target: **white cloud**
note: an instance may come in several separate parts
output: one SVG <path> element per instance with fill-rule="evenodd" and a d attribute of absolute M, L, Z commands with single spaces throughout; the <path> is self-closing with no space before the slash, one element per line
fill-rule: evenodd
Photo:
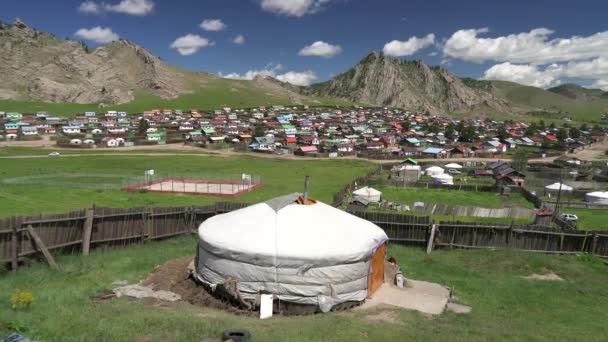
<path fill-rule="evenodd" d="M 89 0 L 80 4 L 79 9 L 78 7 L 79 12 L 85 13 L 86 14 L 98 14 L 102 12 L 102 7 L 95 2 L 90 0 Z"/>
<path fill-rule="evenodd" d="M 212 46 L 215 44 L 206 38 L 197 35 L 191 34 L 187 34 L 187 35 L 177 38 L 169 47 L 177 49 L 180 54 L 184 56 L 188 56 L 194 54 L 204 47 Z"/>
<path fill-rule="evenodd" d="M 431 33 L 422 38 L 414 37 L 409 38 L 407 41 L 402 41 L 394 40 L 384 45 L 383 51 L 385 55 L 397 57 L 406 56 L 412 55 L 418 51 L 418 50 L 423 49 L 431 45 L 435 42 L 435 35 Z"/>
<path fill-rule="evenodd" d="M 551 66 L 544 70 L 540 70 L 538 66 L 530 65 L 519 65 L 507 62 L 495 65 L 486 70 L 482 79 L 493 80 L 503 80 L 515 82 L 526 85 L 544 88 L 555 86 L 561 83 L 558 78 L 560 74 L 560 70 L 557 70 L 558 66 Z"/>
<path fill-rule="evenodd" d="M 75 34 L 75 36 L 86 40 L 93 41 L 100 44 L 106 44 L 117 40 L 120 38 L 118 34 L 114 33 L 110 28 L 103 28 L 98 26 L 90 29 L 83 28 L 78 30 Z"/>
<path fill-rule="evenodd" d="M 342 52 L 342 48 L 338 45 L 334 45 L 321 41 L 316 41 L 310 45 L 305 47 L 300 50 L 299 55 L 302 56 L 316 56 L 326 58 L 330 58 L 336 56 Z"/>
<path fill-rule="evenodd" d="M 576 62 L 570 62 L 563 66 L 563 74 L 568 77 L 582 78 L 597 79 L 608 79 L 608 57 L 602 57 L 591 60 Z"/>
<path fill-rule="evenodd" d="M 79 11 L 86 14 L 101 14 L 107 12 L 121 13 L 130 15 L 143 16 L 150 14 L 154 9 L 155 5 L 153 0 L 122 0 L 118 3 L 114 4 L 105 3 L 98 3 L 92 0 L 87 0 L 79 5 Z"/>
<path fill-rule="evenodd" d="M 207 31 L 220 31 L 224 30 L 227 26 L 219 19 L 205 19 L 200 25 L 201 28 Z"/>
<path fill-rule="evenodd" d="M 298 72 L 291 71 L 277 76 L 275 77 L 281 81 L 301 86 L 305 86 L 309 85 L 314 82 L 317 78 L 316 74 L 312 71 L 308 71 Z"/>
<path fill-rule="evenodd" d="M 263 10 L 279 15 L 301 17 L 308 14 L 312 14 L 322 10 L 324 6 L 332 0 L 257 0 Z"/>
<path fill-rule="evenodd" d="M 233 39 L 233 43 L 239 45 L 241 45 L 245 43 L 245 39 L 244 35 L 240 34 Z"/>
<path fill-rule="evenodd" d="M 604 80 L 608 80 L 608 58 L 601 57 L 591 60 L 558 64 L 554 63 L 545 67 L 529 64 L 512 64 L 508 62 L 495 65 L 485 71 L 483 79 L 491 79 L 506 80 L 528 85 L 546 88 L 560 84 L 561 82 L 560 78 L 564 77 L 597 80 L 593 85 L 597 87 L 605 86 Z"/>
<path fill-rule="evenodd" d="M 539 65 L 557 62 L 584 60 L 608 55 L 608 31 L 596 33 L 587 37 L 576 36 L 565 38 L 548 39 L 554 32 L 546 28 L 539 28 L 526 32 L 493 38 L 482 38 L 478 35 L 490 32 L 487 28 L 460 30 L 454 33 L 444 44 L 443 53 L 448 56 L 477 63 L 488 61 L 535 64 Z"/>
<path fill-rule="evenodd" d="M 273 77 L 281 81 L 296 85 L 305 86 L 309 85 L 318 79 L 316 75 L 312 70 L 299 72 L 291 71 L 280 74 L 277 72 L 284 68 L 281 64 L 276 64 L 270 63 L 260 70 L 250 70 L 242 74 L 236 73 L 222 74 L 220 71 L 219 76 L 224 78 L 244 80 L 251 80 L 256 76 L 268 76 Z"/>
<path fill-rule="evenodd" d="M 598 88 L 603 90 L 604 91 L 608 91 L 608 79 L 603 79 L 605 80 L 597 80 L 592 84 L 589 86 L 592 88 Z"/>

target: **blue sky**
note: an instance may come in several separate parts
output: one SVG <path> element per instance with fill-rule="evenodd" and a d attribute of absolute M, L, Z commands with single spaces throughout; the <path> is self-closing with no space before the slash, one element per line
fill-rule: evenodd
<path fill-rule="evenodd" d="M 191 70 L 212 72 L 235 78 L 246 78 L 258 73 L 270 74 L 284 80 L 302 84 L 325 80 L 348 69 L 372 50 L 385 52 L 398 58 L 420 59 L 429 64 L 442 64 L 457 75 L 478 78 L 504 79 L 544 87 L 571 82 L 608 89 L 608 1 L 516 0 L 507 1 L 401 0 L 91 0 L 20 0 L 0 2 L 0 20 L 11 23 L 17 16 L 32 27 L 64 37 L 87 41 L 92 46 L 102 45 L 118 37 L 134 41 L 169 63 Z M 239 45 L 233 41 L 238 34 L 244 36 Z M 205 20 L 215 20 L 208 23 L 204 29 L 200 24 Z"/>

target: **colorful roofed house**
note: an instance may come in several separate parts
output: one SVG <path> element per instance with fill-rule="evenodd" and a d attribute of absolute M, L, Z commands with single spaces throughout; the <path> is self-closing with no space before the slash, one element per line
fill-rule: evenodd
<path fill-rule="evenodd" d="M 318 152 L 318 150 L 317 146 L 302 146 L 298 148 L 298 152 L 299 151 L 303 153 L 314 154 Z"/>
<path fill-rule="evenodd" d="M 17 120 L 21 120 L 23 117 L 23 115 L 17 112 L 9 112 L 5 114 L 5 115 L 7 119 L 12 121 Z"/>
<path fill-rule="evenodd" d="M 548 134 L 544 137 L 548 140 L 553 142 L 557 142 L 558 140 L 554 135 Z"/>

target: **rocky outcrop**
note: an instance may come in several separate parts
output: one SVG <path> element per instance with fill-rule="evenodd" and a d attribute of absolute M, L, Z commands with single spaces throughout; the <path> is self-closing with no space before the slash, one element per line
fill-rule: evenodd
<path fill-rule="evenodd" d="M 496 110 L 507 111 L 509 106 L 506 100 L 493 94 L 491 89 L 480 87 L 471 87 L 442 67 L 431 67 L 419 61 L 404 61 L 385 57 L 382 53 L 372 52 L 354 67 L 326 82 L 314 85 L 303 90 L 307 94 L 326 97 L 333 97 L 351 101 L 381 106 L 399 107 L 422 111 L 427 111 L 435 114 L 455 111 L 480 106 L 488 107 Z"/>
<path fill-rule="evenodd" d="M 17 20 L 14 25 L 0 25 L 0 98 L 11 98 L 34 99 L 55 102 L 97 103 L 103 102 L 120 104 L 134 100 L 136 94 L 144 93 L 166 98 L 172 98 L 191 92 L 196 74 L 167 65 L 157 57 L 133 43 L 123 40 L 101 47 L 93 49 L 79 42 L 66 39 L 60 39 L 50 34 L 38 31 Z"/>

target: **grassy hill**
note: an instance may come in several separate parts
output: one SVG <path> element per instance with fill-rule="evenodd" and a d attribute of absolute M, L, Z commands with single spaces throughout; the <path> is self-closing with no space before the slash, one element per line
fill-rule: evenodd
<path fill-rule="evenodd" d="M 510 82 L 502 81 L 492 81 L 498 93 L 509 100 L 515 105 L 529 112 L 538 112 L 537 116 L 543 116 L 547 118 L 560 119 L 564 117 L 570 117 L 577 121 L 592 122 L 598 121 L 601 114 L 608 111 L 608 98 L 599 97 L 595 98 L 581 99 L 568 97 L 556 92 Z"/>
<path fill-rule="evenodd" d="M 591 99 L 608 99 L 608 93 L 600 89 L 590 89 L 574 84 L 564 84 L 559 86 L 548 89 L 548 91 L 567 97 L 573 99 L 582 99 L 586 100 Z"/>
<path fill-rule="evenodd" d="M 72 115 L 86 111 L 119 110 L 130 112 L 140 112 L 156 108 L 161 109 L 166 108 L 188 110 L 192 109 L 207 110 L 216 109 L 224 107 L 243 108 L 265 105 L 288 105 L 296 103 L 285 93 L 267 91 L 260 87 L 255 86 L 249 81 L 233 80 L 217 78 L 209 81 L 195 92 L 172 99 L 165 99 L 145 93 L 138 93 L 135 100 L 125 104 L 102 107 L 98 104 L 52 103 L 39 101 L 17 100 L 0 100 L 0 111 L 15 111 L 23 113 L 31 113 L 39 111 L 45 111 L 57 115 Z M 353 105 L 349 102 L 335 99 L 303 96 L 300 100 L 301 104 L 316 105 Z"/>

